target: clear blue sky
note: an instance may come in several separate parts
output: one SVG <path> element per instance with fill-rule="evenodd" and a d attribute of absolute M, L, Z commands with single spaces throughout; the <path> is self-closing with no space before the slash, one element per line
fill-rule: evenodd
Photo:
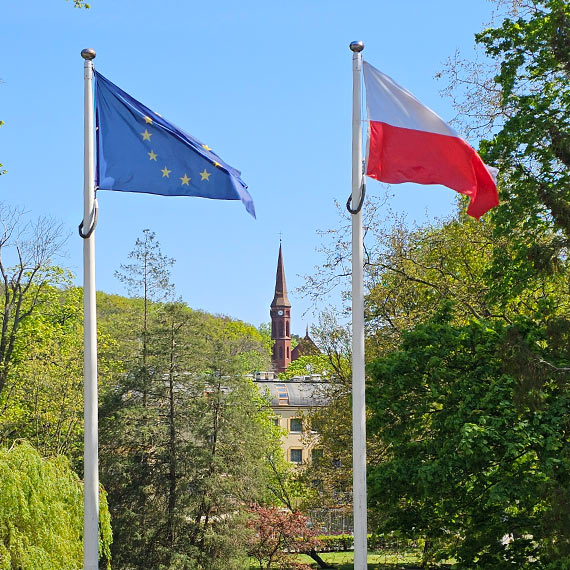
<path fill-rule="evenodd" d="M 65 263 L 79 277 L 82 270 L 82 245 L 76 229 L 82 217 L 83 73 L 82 47 L 97 49 L 96 69 L 140 101 L 212 147 L 226 161 L 241 171 L 256 204 L 257 222 L 247 214 L 240 203 L 190 198 L 171 198 L 115 192 L 99 192 L 99 223 L 96 234 L 97 289 L 113 293 L 126 293 L 113 274 L 124 261 L 144 227 L 156 232 L 164 253 L 178 260 L 172 272 L 178 293 L 191 307 L 238 318 L 256 325 L 269 320 L 279 240 L 282 231 L 286 276 L 293 308 L 292 331 L 301 335 L 313 316 L 301 316 L 309 304 L 294 291 L 322 260 L 314 249 L 322 242 L 315 230 L 332 228 L 339 223 L 334 201 L 344 202 L 350 191 L 351 129 L 351 54 L 347 45 L 353 40 L 365 41 L 364 58 L 397 80 L 447 120 L 454 116 L 450 101 L 439 96 L 444 85 L 433 78 L 456 48 L 471 56 L 475 34 L 489 21 L 493 5 L 487 0 L 367 0 L 357 3 L 338 0 L 240 1 L 220 0 L 214 3 L 167 0 L 93 0 L 90 10 L 79 10 L 63 0 L 4 1 L 0 37 L 0 117 L 6 124 L 0 130 L 0 160 L 9 173 L 0 178 L 0 201 L 25 207 L 33 216 L 49 215 L 63 222 L 70 232 Z M 438 187 L 392 186 L 397 196 L 394 206 L 411 220 L 424 218 L 426 209 L 433 215 L 444 216 L 453 209 L 455 192 Z M 369 180 L 368 193 L 383 192 L 378 183 Z"/>

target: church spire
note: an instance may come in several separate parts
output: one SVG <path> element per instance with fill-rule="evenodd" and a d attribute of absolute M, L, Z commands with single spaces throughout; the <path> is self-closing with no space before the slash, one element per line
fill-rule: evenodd
<path fill-rule="evenodd" d="M 291 305 L 288 299 L 286 285 L 281 243 L 280 243 L 276 276 L 275 294 L 270 307 L 270 311 L 272 330 L 271 338 L 274 340 L 273 353 L 273 368 L 277 373 L 284 372 L 291 361 L 291 345 L 290 322 Z"/>
<path fill-rule="evenodd" d="M 285 275 L 282 252 L 282 247 L 280 243 L 276 276 L 276 281 L 274 298 L 271 304 L 271 307 L 275 307 L 279 306 L 284 307 L 291 307 L 287 294 Z"/>

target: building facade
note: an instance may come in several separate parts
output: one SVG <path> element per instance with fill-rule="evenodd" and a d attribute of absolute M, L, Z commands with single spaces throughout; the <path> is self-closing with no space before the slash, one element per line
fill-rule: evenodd
<path fill-rule="evenodd" d="M 258 372 L 255 378 L 255 382 L 260 392 L 268 397 L 274 416 L 274 423 L 283 430 L 282 447 L 286 458 L 289 462 L 300 465 L 311 461 L 317 439 L 315 432 L 305 433 L 307 427 L 305 419 L 308 413 L 316 407 L 326 406 L 328 402 L 326 396 L 326 380 L 317 374 L 304 376 L 299 376 L 286 380 L 279 379 L 274 372 Z"/>

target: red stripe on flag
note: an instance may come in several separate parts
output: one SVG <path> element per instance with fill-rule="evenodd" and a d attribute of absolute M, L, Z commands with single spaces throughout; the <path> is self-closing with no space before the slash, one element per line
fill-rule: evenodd
<path fill-rule="evenodd" d="M 422 184 L 441 184 L 471 197 L 467 213 L 477 219 L 490 209 L 499 204 L 496 186 L 486 167 L 475 150 L 459 137 L 450 136 L 392 126 L 382 122 L 370 121 L 369 155 L 367 165 L 367 176 L 388 183 L 412 182 Z"/>

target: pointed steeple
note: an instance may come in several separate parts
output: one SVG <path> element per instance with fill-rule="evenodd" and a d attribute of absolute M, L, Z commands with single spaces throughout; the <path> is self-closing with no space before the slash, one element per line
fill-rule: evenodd
<path fill-rule="evenodd" d="M 281 243 L 280 243 L 276 276 L 275 292 L 271 307 L 275 307 L 279 306 L 284 307 L 291 307 L 287 294 L 285 275 L 283 260 Z"/>

